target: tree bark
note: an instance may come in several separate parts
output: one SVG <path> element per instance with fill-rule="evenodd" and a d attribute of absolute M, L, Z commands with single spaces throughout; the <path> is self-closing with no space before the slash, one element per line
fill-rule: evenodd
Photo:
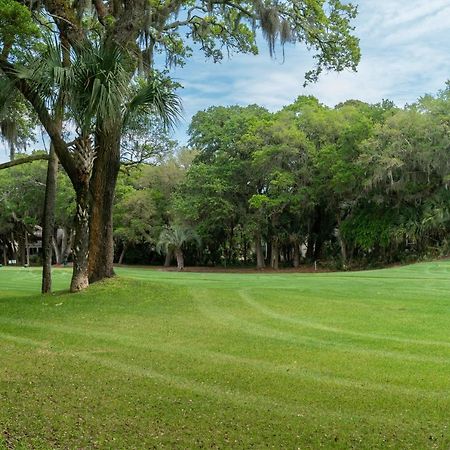
<path fill-rule="evenodd" d="M 47 171 L 46 187 L 44 205 L 44 218 L 42 238 L 43 258 L 42 287 L 40 292 L 45 293 L 51 292 L 52 286 L 52 276 L 51 272 L 52 260 L 52 245 L 54 228 L 55 214 L 54 210 L 55 208 L 57 183 L 58 161 L 53 144 L 50 148 L 50 153 Z"/>
<path fill-rule="evenodd" d="M 76 188 L 76 195 L 77 207 L 74 224 L 75 234 L 73 254 L 73 272 L 70 290 L 72 292 L 76 292 L 87 288 L 89 284 L 88 270 L 89 248 L 89 189 L 88 184 L 82 183 Z"/>
<path fill-rule="evenodd" d="M 294 268 L 298 268 L 300 264 L 300 246 L 298 241 L 296 239 L 293 244 L 293 266 Z"/>
<path fill-rule="evenodd" d="M 342 236 L 340 229 L 341 223 L 340 217 L 338 215 L 337 221 L 338 225 L 336 231 L 336 236 L 340 247 L 341 257 L 341 264 L 343 269 L 347 269 L 347 250 L 345 241 Z"/>
<path fill-rule="evenodd" d="M 119 265 L 122 264 L 126 251 L 128 247 L 128 244 L 124 244 L 119 258 L 118 263 Z"/>
<path fill-rule="evenodd" d="M 243 245 L 242 254 L 244 265 L 248 264 L 247 263 L 248 257 L 248 241 L 244 236 L 243 239 Z"/>
<path fill-rule="evenodd" d="M 89 248 L 90 252 L 89 265 L 89 279 L 90 283 L 114 276 L 113 262 L 114 254 L 113 225 L 113 207 L 115 188 L 120 166 L 120 128 L 112 130 L 108 127 L 107 131 L 96 131 L 96 149 L 97 153 L 90 185 L 91 201 L 90 232 Z"/>
<path fill-rule="evenodd" d="M 177 262 L 177 267 L 179 271 L 182 271 L 184 268 L 184 256 L 182 250 L 179 248 L 175 250 L 175 254 Z"/>
<path fill-rule="evenodd" d="M 54 259 L 56 264 L 60 264 L 61 262 L 61 253 L 58 247 L 58 243 L 56 238 L 53 235 L 52 237 L 52 263 L 53 261 L 53 256 L 54 254 Z"/>
<path fill-rule="evenodd" d="M 24 235 L 24 239 L 25 257 L 25 266 L 28 267 L 30 266 L 30 252 L 28 238 L 28 233 L 25 229 Z"/>
<path fill-rule="evenodd" d="M 16 261 L 15 265 L 16 263 L 17 265 L 18 255 L 18 246 L 16 241 L 15 238 L 14 232 L 11 232 L 11 241 L 12 259 Z"/>
<path fill-rule="evenodd" d="M 271 218 L 272 235 L 271 240 L 271 255 L 270 259 L 272 268 L 277 270 L 279 267 L 279 259 L 280 255 L 279 244 L 279 238 L 276 233 L 278 229 L 278 214 L 273 214 Z"/>
<path fill-rule="evenodd" d="M 25 266 L 26 262 L 26 255 L 25 236 L 26 232 L 25 227 L 20 227 L 22 228 L 19 232 L 19 246 L 20 264 L 23 268 Z"/>
<path fill-rule="evenodd" d="M 66 240 L 64 248 L 61 253 L 61 258 L 64 265 L 66 265 L 68 258 L 72 252 L 73 243 L 74 239 L 74 234 L 73 230 L 69 230 L 69 234 L 68 235 L 66 231 L 66 235 L 65 238 Z"/>
<path fill-rule="evenodd" d="M 265 268 L 264 254 L 261 242 L 261 234 L 257 233 L 255 237 L 255 242 L 256 262 L 256 266 L 258 270 Z"/>
<path fill-rule="evenodd" d="M 279 240 L 277 236 L 273 236 L 271 242 L 271 266 L 272 268 L 277 270 L 279 267 Z"/>

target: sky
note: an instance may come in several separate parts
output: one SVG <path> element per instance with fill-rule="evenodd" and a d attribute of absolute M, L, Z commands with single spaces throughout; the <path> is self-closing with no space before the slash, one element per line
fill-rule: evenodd
<path fill-rule="evenodd" d="M 413 102 L 425 93 L 433 93 L 444 87 L 445 81 L 450 78 L 450 2 L 446 0 L 361 0 L 357 3 L 359 12 L 355 25 L 355 33 L 360 39 L 362 55 L 360 64 L 356 73 L 349 71 L 323 74 L 317 83 L 303 89 L 304 73 L 312 67 L 312 59 L 301 46 L 286 46 L 285 58 L 271 59 L 266 45 L 262 43 L 259 55 L 235 55 L 219 64 L 208 63 L 199 53 L 184 67 L 174 71 L 174 77 L 185 87 L 181 92 L 184 108 L 184 119 L 176 135 L 182 141 L 186 139 L 185 131 L 193 114 L 212 105 L 244 105 L 256 103 L 274 111 L 291 102 L 299 95 L 314 95 L 323 103 L 333 106 L 350 98 L 375 103 L 385 98 L 393 100 L 399 106 Z"/>
<path fill-rule="evenodd" d="M 286 47 L 284 63 L 281 53 L 278 59 L 270 58 L 267 45 L 262 41 L 259 55 L 235 55 L 217 64 L 206 60 L 201 53 L 195 54 L 184 67 L 173 70 L 171 75 L 185 87 L 180 92 L 184 109 L 183 117 L 174 134 L 182 145 L 187 141 L 186 131 L 191 118 L 196 112 L 214 105 L 246 105 L 256 103 L 274 111 L 292 102 L 300 95 L 315 95 L 322 103 L 332 106 L 348 99 L 358 99 L 372 104 L 388 98 L 400 106 L 412 102 L 426 93 L 435 93 L 444 86 L 446 80 L 450 78 L 450 0 L 361 0 L 352 2 L 358 5 L 359 14 L 355 22 L 355 33 L 360 39 L 362 55 L 357 73 L 346 71 L 338 74 L 334 73 L 322 74 L 318 82 L 303 89 L 304 73 L 312 67 L 311 56 L 299 45 Z M 0 162 L 7 159 L 7 149 L 0 143 Z"/>

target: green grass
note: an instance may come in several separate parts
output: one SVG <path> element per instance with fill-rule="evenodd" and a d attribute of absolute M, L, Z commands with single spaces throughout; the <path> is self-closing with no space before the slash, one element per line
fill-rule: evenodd
<path fill-rule="evenodd" d="M 60 293 L 46 297 L 38 296 L 40 272 L 34 269 L 0 268 L 0 448 L 257 448 L 321 448 L 364 449 L 387 448 L 403 449 L 450 448 L 450 262 L 438 262 L 370 272 L 311 274 L 242 274 L 178 273 L 139 269 L 121 269 L 117 279 L 95 285 L 86 292 L 74 295 Z M 71 272 L 62 269 L 55 272 L 57 289 L 67 288 Z"/>

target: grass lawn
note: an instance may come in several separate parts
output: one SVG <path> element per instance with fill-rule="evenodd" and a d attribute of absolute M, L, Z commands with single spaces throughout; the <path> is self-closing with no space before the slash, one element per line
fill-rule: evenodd
<path fill-rule="evenodd" d="M 90 287 L 89 291 L 74 295 L 60 293 L 45 297 L 39 296 L 40 276 L 39 270 L 0 268 L 0 448 L 167 448 L 171 449 L 212 448 L 282 448 L 403 449 L 450 448 L 450 262 L 444 261 L 385 270 L 351 273 L 297 274 L 247 274 L 179 273 L 140 269 L 121 269 L 119 278 Z M 57 289 L 67 289 L 71 272 L 63 269 L 55 271 Z"/>

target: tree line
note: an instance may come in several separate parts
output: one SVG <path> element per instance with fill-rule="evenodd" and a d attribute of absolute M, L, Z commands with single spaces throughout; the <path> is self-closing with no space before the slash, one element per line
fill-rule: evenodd
<path fill-rule="evenodd" d="M 449 253 L 450 201 L 450 132 L 450 84 L 435 95 L 425 95 L 413 104 L 400 109 L 387 99 L 375 105 L 351 99 L 332 108 L 320 103 L 316 98 L 303 96 L 274 114 L 257 105 L 246 106 L 212 107 L 195 115 L 189 128 L 189 146 L 181 149 L 161 134 L 160 144 L 152 162 L 127 167 L 119 174 L 114 207 L 115 262 L 168 265 L 174 261 L 182 269 L 185 261 L 191 265 L 253 266 L 260 268 L 298 267 L 302 264 L 316 263 L 339 269 L 370 267 L 445 255 Z M 69 209 L 76 205 L 69 189 L 62 189 L 59 195 L 65 196 L 63 211 L 58 210 L 60 236 L 71 236 Z M 8 189 L 15 185 L 18 192 L 24 191 L 20 183 L 33 183 L 33 176 L 22 177 L 11 172 Z M 40 217 L 30 194 L 29 207 L 22 215 L 27 218 Z M 11 202 L 13 198 L 0 183 L 0 197 Z M 41 180 L 45 162 L 35 162 L 33 167 L 41 166 Z M 30 171 L 23 166 L 13 169 L 19 173 Z M 12 208 L 19 216 L 19 205 Z M 3 240 L 9 235 L 0 230 Z M 22 206 L 28 202 L 18 198 Z"/>
<path fill-rule="evenodd" d="M 447 255 L 449 251 L 450 201 L 449 183 L 450 179 L 450 85 L 434 96 L 426 95 L 413 104 L 400 109 L 387 99 L 375 105 L 351 99 L 330 109 L 315 98 L 302 96 L 279 112 L 271 113 L 259 106 L 212 107 L 195 115 L 189 129 L 191 151 L 195 157 L 165 202 L 167 212 L 162 222 L 177 224 L 194 230 L 201 242 L 200 248 L 187 243 L 190 264 L 217 265 L 253 264 L 258 268 L 288 266 L 317 262 L 337 268 L 366 267 Z M 140 196 L 143 191 L 135 184 Z"/>

